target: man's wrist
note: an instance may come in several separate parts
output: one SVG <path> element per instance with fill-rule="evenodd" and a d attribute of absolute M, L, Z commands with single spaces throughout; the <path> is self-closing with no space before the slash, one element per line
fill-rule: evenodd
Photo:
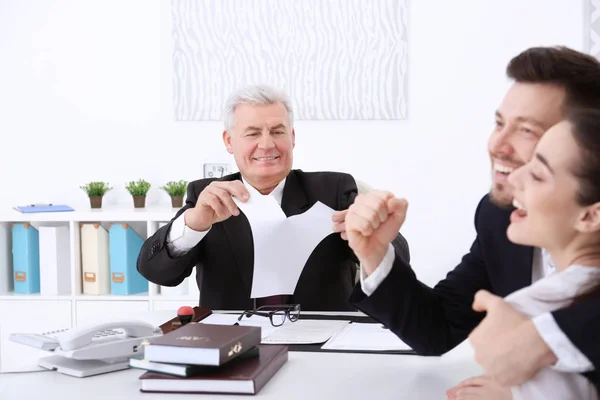
<path fill-rule="evenodd" d="M 208 231 L 211 227 L 213 225 L 203 225 L 205 224 L 195 225 L 193 219 L 194 218 L 189 218 L 189 213 L 194 209 L 188 209 L 183 214 L 185 226 L 186 226 L 190 229 L 197 232 L 204 232 Z"/>
<path fill-rule="evenodd" d="M 374 256 L 369 257 L 369 259 L 365 260 L 360 260 L 361 269 L 363 269 L 365 278 L 372 274 L 378 267 L 382 263 L 387 251 L 387 245 L 380 253 Z"/>

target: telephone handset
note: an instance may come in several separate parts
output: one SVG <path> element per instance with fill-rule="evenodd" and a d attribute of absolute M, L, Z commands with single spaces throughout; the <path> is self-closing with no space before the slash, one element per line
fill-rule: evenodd
<path fill-rule="evenodd" d="M 128 368 L 129 364 L 128 359 L 136 354 L 145 340 L 153 337 L 162 335 L 162 331 L 157 327 L 142 321 L 126 321 L 115 321 L 73 328 L 68 330 L 56 331 L 40 334 L 12 333 L 9 340 L 40 349 L 54 352 L 54 356 L 42 358 L 38 363 L 43 368 L 54 369 L 67 374 L 82 377 Z"/>
<path fill-rule="evenodd" d="M 50 351 L 58 349 L 65 351 L 75 350 L 93 344 L 97 344 L 111 342 L 129 337 L 136 338 L 150 336 L 155 336 L 158 332 L 157 328 L 150 324 L 140 321 L 116 321 L 55 331 L 40 334 L 30 333 L 14 333 L 10 334 L 10 340 L 19 343 L 40 349 Z"/>
<path fill-rule="evenodd" d="M 126 322 L 112 322 L 82 327 L 75 328 L 67 331 L 59 336 L 59 346 L 62 351 L 66 351 L 78 349 L 93 343 L 95 339 L 100 339 L 104 337 L 113 337 L 116 339 L 129 337 L 132 338 L 137 338 L 155 335 L 156 328 L 150 324 L 139 321 L 128 321 Z M 120 335 L 116 328 L 123 331 Z"/>

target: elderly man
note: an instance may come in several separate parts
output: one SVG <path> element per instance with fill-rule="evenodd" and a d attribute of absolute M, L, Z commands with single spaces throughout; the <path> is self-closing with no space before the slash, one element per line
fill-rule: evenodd
<path fill-rule="evenodd" d="M 234 92 L 225 105 L 223 141 L 228 152 L 232 154 L 240 172 L 217 179 L 202 179 L 189 183 L 186 204 L 169 224 L 159 230 L 145 242 L 138 259 L 138 271 L 151 282 L 166 286 L 176 286 L 191 274 L 194 267 L 198 268 L 197 281 L 200 291 L 200 305 L 213 309 L 250 309 L 256 306 L 282 304 L 300 304 L 303 310 L 352 310 L 348 301 L 354 285 L 357 259 L 340 234 L 330 234 L 317 246 L 307 261 L 301 274 L 293 295 L 254 299 L 250 298 L 253 275 L 253 240 L 248 220 L 238 208 L 232 197 L 244 202 L 252 195 L 269 195 L 274 197 L 287 217 L 302 213 L 319 201 L 335 210 L 345 210 L 351 205 L 357 194 L 356 184 L 352 176 L 343 173 L 325 172 L 310 173 L 292 169 L 295 138 L 292 107 L 288 99 L 283 93 L 266 86 L 249 86 Z M 399 235 L 395 241 L 399 254 L 408 260 L 408 244 Z M 286 268 L 286 262 L 282 259 L 281 268 Z"/>

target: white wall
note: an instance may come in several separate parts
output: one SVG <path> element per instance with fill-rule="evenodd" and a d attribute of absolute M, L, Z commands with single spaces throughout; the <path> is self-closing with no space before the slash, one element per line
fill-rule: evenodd
<path fill-rule="evenodd" d="M 204 162 L 234 162 L 221 143 L 221 123 L 176 123 L 172 121 L 170 6 L 168 0 L 0 0 L 0 204 L 7 206 L 37 202 L 67 203 L 77 207 L 88 207 L 87 195 L 78 186 L 92 180 L 108 181 L 117 188 L 105 196 L 105 206 L 131 206 L 131 200 L 123 187 L 125 182 L 142 177 L 154 183 L 147 204 L 169 204 L 168 196 L 156 188 L 167 180 L 200 178 Z M 583 0 L 454 0 L 414 0 L 410 1 L 409 46 L 408 121 L 297 122 L 296 169 L 346 171 L 376 187 L 388 189 L 410 200 L 410 213 L 403 232 L 410 242 L 415 269 L 424 282 L 434 284 L 452 268 L 473 240 L 473 211 L 479 199 L 488 189 L 490 175 L 485 143 L 493 124 L 493 113 L 508 85 L 503 72 L 509 58 L 529 46 L 560 44 L 583 50 Z"/>

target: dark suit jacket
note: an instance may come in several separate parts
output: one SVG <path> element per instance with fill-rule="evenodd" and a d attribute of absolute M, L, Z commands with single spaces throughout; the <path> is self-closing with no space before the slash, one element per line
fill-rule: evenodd
<path fill-rule="evenodd" d="M 430 288 L 418 281 L 414 272 L 401 257 L 396 257 L 391 272 L 371 296 L 365 296 L 358 284 L 350 300 L 357 308 L 384 324 L 418 353 L 424 355 L 439 355 L 448 351 L 466 339 L 485 315 L 472 310 L 474 295 L 481 288 L 503 297 L 532 283 L 533 248 L 517 245 L 508 240 L 506 233 L 510 220 L 511 209 L 502 209 L 490 202 L 488 195 L 479 202 L 475 216 L 476 238 L 468 254 L 463 257 L 459 265 L 434 287 Z M 600 368 L 600 299 L 583 301 L 552 313 L 559 327 L 569 338 L 593 363 L 596 369 Z M 600 382 L 600 373 L 587 374 L 596 382 Z"/>
<path fill-rule="evenodd" d="M 241 213 L 236 217 L 232 217 L 220 223 L 214 224 L 209 232 L 198 245 L 183 256 L 171 257 L 166 244 L 171 223 L 160 229 L 143 244 L 138 260 L 137 269 L 145 277 L 154 283 L 166 286 L 175 286 L 190 275 L 195 265 L 198 269 L 197 280 L 200 291 L 199 305 L 218 310 L 242 310 L 252 308 L 254 303 L 250 298 L 253 273 L 253 246 L 251 231 L 247 218 Z M 336 233 L 325 238 L 314 250 L 303 269 L 291 301 L 301 304 L 301 310 L 352 310 L 349 300 L 355 281 L 357 259 L 347 243 Z M 358 195 L 355 180 L 348 174 L 328 172 L 306 173 L 300 170 L 292 170 L 287 177 L 283 192 L 281 207 L 287 217 L 302 213 L 319 201 L 335 210 L 346 210 Z M 206 186 L 215 179 L 203 179 L 189 183 L 186 204 L 177 214 L 176 218 L 189 208 L 194 207 L 199 195 Z M 405 247 L 398 252 L 408 259 L 408 247 L 404 238 L 395 240 Z M 217 179 L 227 181 L 240 180 L 242 176 L 238 173 Z M 285 259 L 281 266 L 285 269 Z"/>

